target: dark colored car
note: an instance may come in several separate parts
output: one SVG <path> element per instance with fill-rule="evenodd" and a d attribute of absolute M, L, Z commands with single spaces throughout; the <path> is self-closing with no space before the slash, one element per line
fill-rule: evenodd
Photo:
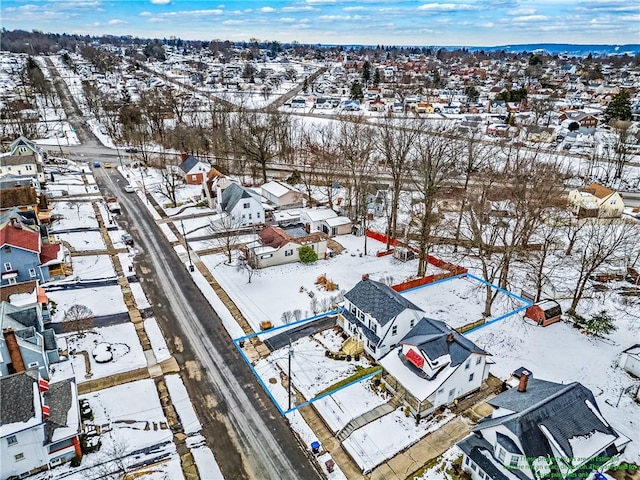
<path fill-rule="evenodd" d="M 133 237 L 129 234 L 123 234 L 121 238 L 124 244 L 128 246 L 132 246 L 134 245 L 134 241 Z"/>
<path fill-rule="evenodd" d="M 126 154 L 127 153 L 138 153 L 139 150 L 137 148 L 133 147 L 129 147 L 125 149 Z"/>

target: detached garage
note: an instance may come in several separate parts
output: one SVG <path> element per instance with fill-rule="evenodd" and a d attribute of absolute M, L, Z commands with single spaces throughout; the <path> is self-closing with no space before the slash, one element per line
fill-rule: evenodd
<path fill-rule="evenodd" d="M 635 344 L 622 352 L 619 362 L 619 366 L 627 372 L 639 378 L 640 378 L 640 344 Z"/>
<path fill-rule="evenodd" d="M 545 299 L 531 306 L 526 309 L 524 317 L 533 321 L 538 325 L 542 326 L 546 326 L 561 320 L 562 311 L 560 306 L 556 301 L 549 299 Z"/>

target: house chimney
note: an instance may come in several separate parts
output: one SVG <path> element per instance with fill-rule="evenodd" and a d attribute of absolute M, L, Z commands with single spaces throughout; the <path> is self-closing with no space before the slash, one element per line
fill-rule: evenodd
<path fill-rule="evenodd" d="M 363 274 L 362 277 L 362 281 L 365 281 L 369 279 L 369 274 L 367 273 L 365 274 Z"/>
<path fill-rule="evenodd" d="M 12 328 L 8 328 L 3 330 L 3 334 L 9 354 L 15 373 L 20 373 L 26 371 L 24 361 L 21 354 L 16 335 Z"/>
<path fill-rule="evenodd" d="M 186 152 L 181 152 L 180 157 L 181 155 L 181 160 L 184 161 L 187 159 L 188 155 Z"/>
<path fill-rule="evenodd" d="M 454 335 L 453 333 L 449 333 L 447 336 L 447 341 L 448 343 L 452 343 L 454 340 Z"/>
<path fill-rule="evenodd" d="M 518 388 L 517 387 L 518 392 L 526 392 L 527 388 L 528 381 L 529 375 L 530 375 L 528 371 L 524 370 L 520 376 Z"/>

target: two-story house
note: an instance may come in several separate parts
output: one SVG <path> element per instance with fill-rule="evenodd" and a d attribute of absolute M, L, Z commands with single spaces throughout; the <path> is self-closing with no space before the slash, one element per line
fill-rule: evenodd
<path fill-rule="evenodd" d="M 0 403 L 3 407 L 0 411 L 0 478 L 22 477 L 64 462 L 82 454 L 79 440 L 80 428 L 80 417 L 77 388 L 74 379 L 66 379 L 51 384 L 39 376 L 37 370 L 24 370 L 13 374 L 0 377 Z"/>
<path fill-rule="evenodd" d="M 596 183 L 592 183 L 584 188 L 571 190 L 569 193 L 569 201 L 575 214 L 580 218 L 588 217 L 611 218 L 620 218 L 624 210 L 624 203 L 621 195 L 617 192 Z"/>
<path fill-rule="evenodd" d="M 305 226 L 308 232 L 313 232 L 320 231 L 332 236 L 347 234 L 351 233 L 352 227 L 352 222 L 347 216 L 340 216 L 333 210 L 329 208 L 305 208 L 299 210 L 300 214 L 300 220 Z"/>
<path fill-rule="evenodd" d="M 211 167 L 210 163 L 204 162 L 189 154 L 178 167 L 180 173 L 183 177 L 186 183 L 192 185 L 201 185 L 206 177 Z"/>
<path fill-rule="evenodd" d="M 520 373 L 518 385 L 486 401 L 494 409 L 491 415 L 481 420 L 469 436 L 456 445 L 463 451 L 462 467 L 470 474 L 472 480 L 524 480 L 542 478 L 574 479 L 587 478 L 595 471 L 605 471 L 618 460 L 618 454 L 624 450 L 629 440 L 614 429 L 604 418 L 591 391 L 579 383 L 562 384 L 536 379 L 525 370 Z"/>
<path fill-rule="evenodd" d="M 14 284 L 38 279 L 41 283 L 55 278 L 64 277 L 65 273 L 64 264 L 64 250 L 61 244 L 54 243 L 44 244 L 37 226 L 25 222 L 21 216 L 17 215 L 11 217 L 8 223 L 0 226 L 0 248 L 2 253 L 1 278 L 0 285 Z"/>
<path fill-rule="evenodd" d="M 423 317 L 398 343 L 398 347 L 390 352 L 379 360 L 384 369 L 383 381 L 391 391 L 402 397 L 414 415 L 423 417 L 432 413 L 440 406 L 451 404 L 455 400 L 479 389 L 487 378 L 489 373 L 488 353 L 441 321 Z"/>
<path fill-rule="evenodd" d="M 255 192 L 236 183 L 232 183 L 223 190 L 220 196 L 218 207 L 219 214 L 223 211 L 228 213 L 240 226 L 247 226 L 265 223 L 265 211 L 263 206 L 261 197 Z"/>
<path fill-rule="evenodd" d="M 304 202 L 304 195 L 300 191 L 293 187 L 284 183 L 277 181 L 271 181 L 262 185 L 261 188 L 262 196 L 277 207 L 282 209 L 289 208 L 295 208 L 302 207 Z"/>
<path fill-rule="evenodd" d="M 345 295 L 344 309 L 338 316 L 338 324 L 351 337 L 342 348 L 350 353 L 365 352 L 376 360 L 387 354 L 417 324 L 424 314 L 419 308 L 385 284 L 372 280 L 365 274 L 360 281 L 349 291 Z"/>

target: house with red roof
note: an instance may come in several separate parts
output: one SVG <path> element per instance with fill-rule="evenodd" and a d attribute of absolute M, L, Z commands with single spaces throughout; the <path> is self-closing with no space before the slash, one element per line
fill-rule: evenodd
<path fill-rule="evenodd" d="M 43 244 L 41 236 L 36 226 L 22 222 L 20 216 L 10 217 L 10 221 L 0 227 L 0 248 L 2 253 L 0 285 L 8 285 L 35 280 L 43 282 L 56 278 L 65 276 L 64 250 L 61 244 L 55 243 Z"/>

